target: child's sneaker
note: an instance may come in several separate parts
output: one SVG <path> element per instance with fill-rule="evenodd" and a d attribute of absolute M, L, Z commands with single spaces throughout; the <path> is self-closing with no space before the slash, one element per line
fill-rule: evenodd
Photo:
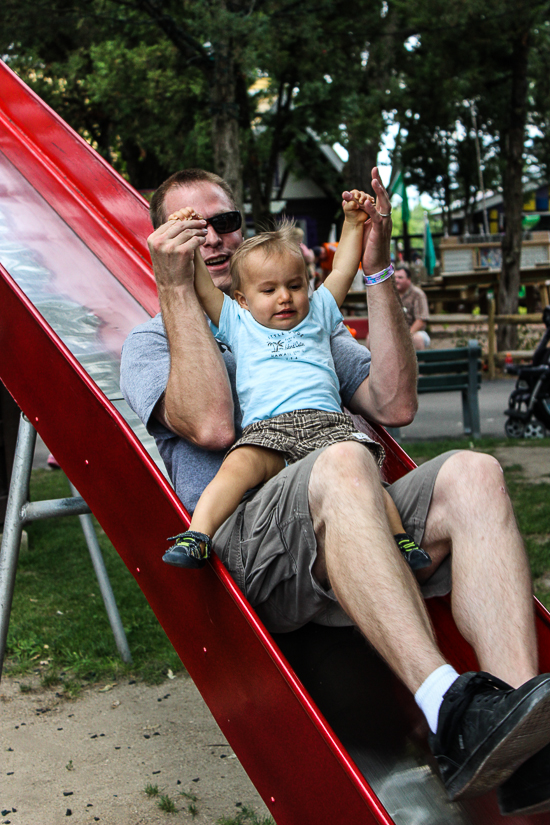
<path fill-rule="evenodd" d="M 169 564 L 180 567 L 197 569 L 203 567 L 210 556 L 212 543 L 210 537 L 200 532 L 188 531 L 168 539 L 169 540 L 175 540 L 175 544 L 163 555 L 163 561 Z M 204 544 L 204 550 L 202 549 L 201 544 Z"/>
<path fill-rule="evenodd" d="M 412 570 L 418 570 L 429 566 L 433 563 L 430 557 L 422 548 L 421 549 L 410 535 L 405 533 L 401 533 L 394 536 L 396 542 L 402 554 L 410 566 Z"/>

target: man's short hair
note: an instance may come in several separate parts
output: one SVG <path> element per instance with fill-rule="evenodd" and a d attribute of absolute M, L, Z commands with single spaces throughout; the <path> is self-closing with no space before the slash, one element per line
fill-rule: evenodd
<path fill-rule="evenodd" d="M 155 230 L 165 222 L 166 216 L 164 210 L 164 203 L 167 193 L 173 188 L 189 186 L 202 183 L 210 183 L 216 185 L 226 194 L 234 208 L 237 209 L 233 193 L 229 185 L 224 179 L 217 175 L 208 171 L 196 168 L 189 168 L 177 172 L 172 175 L 159 186 L 151 198 L 149 210 L 153 226 Z"/>
<path fill-rule="evenodd" d="M 242 277 L 247 257 L 254 251 L 260 249 L 265 253 L 266 258 L 276 254 L 282 255 L 288 252 L 297 256 L 304 262 L 304 276 L 307 280 L 307 273 L 305 261 L 295 232 L 296 226 L 293 221 L 284 219 L 275 230 L 264 231 L 245 240 L 231 256 L 230 270 L 232 280 L 230 293 L 232 297 L 236 290 L 242 291 Z"/>
<path fill-rule="evenodd" d="M 408 266 L 404 264 L 400 263 L 395 266 L 395 271 L 403 270 L 409 280 L 412 280 L 410 270 Z"/>

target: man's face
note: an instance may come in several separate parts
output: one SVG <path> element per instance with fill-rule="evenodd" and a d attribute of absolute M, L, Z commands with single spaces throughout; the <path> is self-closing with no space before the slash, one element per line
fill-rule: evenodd
<path fill-rule="evenodd" d="M 409 288 L 411 284 L 411 280 L 407 276 L 406 270 L 399 269 L 395 271 L 394 277 L 395 283 L 397 290 L 400 294 L 404 294 Z"/>
<path fill-rule="evenodd" d="M 200 182 L 192 185 L 175 187 L 169 190 L 164 201 L 164 211 L 166 216 L 186 206 L 191 206 L 198 213 L 206 219 L 225 212 L 234 211 L 235 207 L 224 191 L 216 185 L 209 182 Z M 216 287 L 227 293 L 231 282 L 230 269 L 230 258 L 243 241 L 241 230 L 227 234 L 219 235 L 209 223 L 205 242 L 199 249 Z"/>

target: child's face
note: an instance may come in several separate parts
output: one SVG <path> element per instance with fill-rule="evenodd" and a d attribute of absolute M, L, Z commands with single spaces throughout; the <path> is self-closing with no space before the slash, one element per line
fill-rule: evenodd
<path fill-rule="evenodd" d="M 307 316 L 309 309 L 308 286 L 304 262 L 301 257 L 290 252 L 266 256 L 262 249 L 256 249 L 248 255 L 241 280 L 242 291 L 236 291 L 234 296 L 240 306 L 250 311 L 255 320 L 262 325 L 270 329 L 289 330 L 294 328 Z"/>

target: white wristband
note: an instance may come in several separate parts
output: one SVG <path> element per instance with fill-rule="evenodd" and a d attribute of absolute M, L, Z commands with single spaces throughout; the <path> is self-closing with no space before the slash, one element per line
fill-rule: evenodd
<path fill-rule="evenodd" d="M 364 274 L 363 279 L 365 286 L 370 286 L 375 285 L 381 283 L 391 277 L 394 273 L 394 265 L 390 264 L 388 267 L 379 272 L 372 275 L 368 275 Z"/>

